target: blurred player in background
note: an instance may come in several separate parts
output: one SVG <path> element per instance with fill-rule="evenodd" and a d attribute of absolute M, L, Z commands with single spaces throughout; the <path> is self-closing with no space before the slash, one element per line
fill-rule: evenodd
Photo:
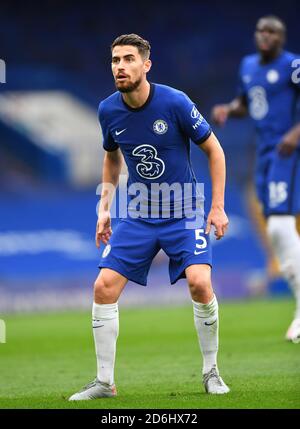
<path fill-rule="evenodd" d="M 210 227 L 214 224 L 217 239 L 223 237 L 227 228 L 228 220 L 224 210 L 225 160 L 223 151 L 210 126 L 201 115 L 192 101 L 182 92 L 166 86 L 149 83 L 146 77 L 151 67 L 149 43 L 136 34 L 119 36 L 112 44 L 112 72 L 118 91 L 100 103 L 99 117 L 103 135 L 103 145 L 106 152 L 103 165 L 102 192 L 96 231 L 96 244 L 98 248 L 101 241 L 106 245 L 99 266 L 101 270 L 94 287 L 93 328 L 97 361 L 97 377 L 80 392 L 74 394 L 69 400 L 86 400 L 117 395 L 114 380 L 114 365 L 119 325 L 118 298 L 129 279 L 145 286 L 149 269 L 154 256 L 162 248 L 170 258 L 169 270 L 171 283 L 175 283 L 179 278 L 186 277 L 192 298 L 195 324 L 203 357 L 203 381 L 207 394 L 225 394 L 230 391 L 220 376 L 217 365 L 218 337 L 218 303 L 211 284 L 211 246 L 209 238 Z M 127 217 L 121 220 L 112 235 L 110 207 L 113 196 L 110 184 L 117 186 L 124 156 L 129 172 L 128 185 L 141 184 L 150 189 L 152 183 L 171 185 L 175 183 L 192 185 L 193 195 L 189 203 L 194 203 L 196 196 L 196 182 L 190 160 L 190 139 L 200 147 L 208 157 L 213 187 L 212 206 L 206 222 L 204 218 L 192 229 L 186 227 L 186 217 L 181 217 Z M 155 201 L 147 194 L 141 204 L 146 206 L 156 203 L 162 211 L 166 209 L 164 199 Z M 172 210 L 178 201 L 174 195 Z"/>
<path fill-rule="evenodd" d="M 255 33 L 255 39 L 258 53 L 247 56 L 241 62 L 239 73 L 239 84 L 237 97 L 230 103 L 215 106 L 212 111 L 212 120 L 219 125 L 223 125 L 229 117 L 242 118 L 249 114 L 254 121 L 257 133 L 257 157 L 255 182 L 257 194 L 267 221 L 267 233 L 271 247 L 278 260 L 281 272 L 293 291 L 296 301 L 296 309 L 294 318 L 286 334 L 286 339 L 296 342 L 300 342 L 300 239 L 296 226 L 296 216 L 300 211 L 300 124 L 295 124 L 294 116 L 296 103 L 300 93 L 300 75 L 296 68 L 300 63 L 295 54 L 283 50 L 286 34 L 285 24 L 276 16 L 265 16 L 258 20 Z"/>

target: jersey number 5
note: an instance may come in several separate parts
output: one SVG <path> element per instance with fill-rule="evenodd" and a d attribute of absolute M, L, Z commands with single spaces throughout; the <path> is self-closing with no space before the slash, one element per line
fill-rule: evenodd
<path fill-rule="evenodd" d="M 201 250 L 199 251 L 195 250 L 194 253 L 196 255 L 200 254 L 206 251 L 207 250 L 202 250 L 205 249 L 207 246 L 207 241 L 205 237 L 201 234 L 204 234 L 204 229 L 197 229 L 195 230 L 196 248 Z"/>

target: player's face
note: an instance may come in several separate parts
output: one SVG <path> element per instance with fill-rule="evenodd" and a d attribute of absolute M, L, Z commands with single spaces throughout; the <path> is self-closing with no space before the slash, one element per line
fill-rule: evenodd
<path fill-rule="evenodd" d="M 266 54 L 270 53 L 275 52 L 281 48 L 284 42 L 284 32 L 280 23 L 281 22 L 275 21 L 277 20 L 260 19 L 257 24 L 255 34 L 255 41 L 258 49 L 262 54 Z"/>
<path fill-rule="evenodd" d="M 151 60 L 144 60 L 141 56 L 136 46 L 124 45 L 126 46 L 117 46 L 113 48 L 112 55 L 112 71 L 117 89 L 121 92 L 126 93 L 131 92 L 138 88 L 142 81 L 146 79 L 146 74 L 149 70 L 151 65 Z"/>

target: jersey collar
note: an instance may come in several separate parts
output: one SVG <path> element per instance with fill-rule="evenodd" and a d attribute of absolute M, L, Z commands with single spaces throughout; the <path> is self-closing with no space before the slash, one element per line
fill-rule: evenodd
<path fill-rule="evenodd" d="M 123 103 L 125 107 L 129 110 L 133 112 L 137 112 L 145 109 L 150 103 L 152 99 L 154 94 L 155 86 L 154 84 L 150 82 L 150 91 L 147 99 L 145 103 L 141 106 L 137 108 L 133 108 L 126 103 L 123 98 L 121 94 L 120 95 Z"/>

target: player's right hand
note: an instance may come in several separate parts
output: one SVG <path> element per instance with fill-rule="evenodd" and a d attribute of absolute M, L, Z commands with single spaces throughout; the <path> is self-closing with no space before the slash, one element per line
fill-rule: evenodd
<path fill-rule="evenodd" d="M 223 126 L 226 122 L 228 118 L 229 110 L 228 105 L 224 104 L 220 104 L 213 107 L 211 116 L 212 118 L 212 120 L 216 125 Z"/>
<path fill-rule="evenodd" d="M 100 246 L 101 241 L 106 245 L 108 242 L 112 233 L 110 212 L 103 212 L 99 214 L 99 215 L 96 228 L 96 233 L 95 237 L 96 247 L 99 248 Z"/>

